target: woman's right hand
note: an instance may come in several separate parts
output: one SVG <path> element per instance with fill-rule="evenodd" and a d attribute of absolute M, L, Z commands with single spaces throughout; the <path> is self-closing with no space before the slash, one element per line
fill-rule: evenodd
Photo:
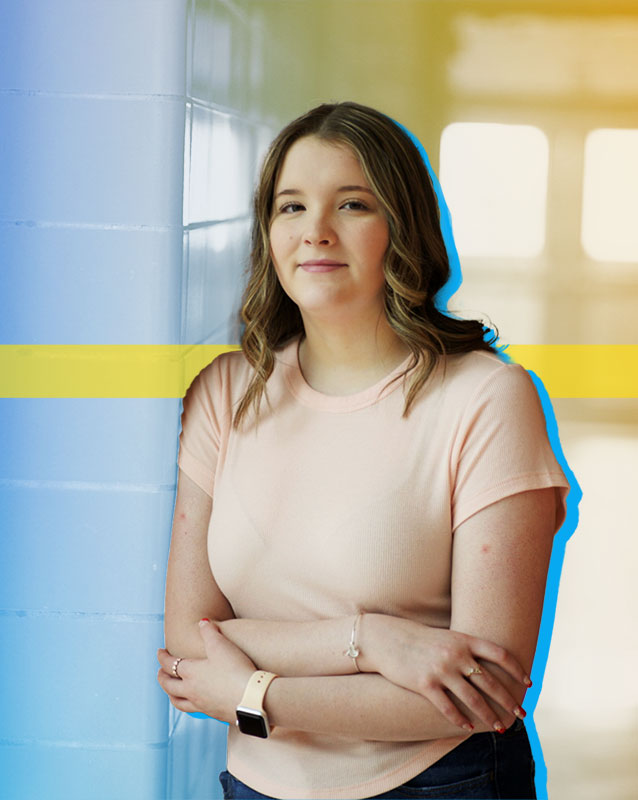
<path fill-rule="evenodd" d="M 363 671 L 377 672 L 393 683 L 424 696 L 451 722 L 471 733 L 476 727 L 452 700 L 461 701 L 488 729 L 503 732 L 515 716 L 522 718 L 525 713 L 505 685 L 477 661 L 490 662 L 500 667 L 524 687 L 532 685 L 528 677 L 516 659 L 504 648 L 489 641 L 451 630 L 430 627 L 411 620 L 379 614 L 365 614 L 360 622 L 361 655 L 358 660 Z M 507 713 L 498 715 L 485 698 L 490 698 Z"/>

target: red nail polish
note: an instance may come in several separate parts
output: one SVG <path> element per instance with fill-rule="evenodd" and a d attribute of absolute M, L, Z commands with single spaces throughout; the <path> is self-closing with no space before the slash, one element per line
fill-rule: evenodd
<path fill-rule="evenodd" d="M 500 734 L 506 733 L 505 732 L 505 728 L 501 722 L 497 721 L 493 726 L 494 730 Z"/>
<path fill-rule="evenodd" d="M 525 676 L 523 683 L 529 688 L 533 685 L 532 682 L 529 677 Z"/>
<path fill-rule="evenodd" d="M 199 621 L 202 622 L 209 622 L 211 621 L 207 618 L 203 618 Z"/>

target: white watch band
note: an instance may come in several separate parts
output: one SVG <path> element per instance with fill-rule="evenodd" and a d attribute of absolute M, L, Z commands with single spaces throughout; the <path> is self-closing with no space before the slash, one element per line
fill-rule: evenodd
<path fill-rule="evenodd" d="M 270 672 L 259 670 L 252 674 L 247 684 L 239 706 L 243 708 L 250 709 L 263 712 L 263 703 L 266 692 L 272 681 L 279 676 Z"/>

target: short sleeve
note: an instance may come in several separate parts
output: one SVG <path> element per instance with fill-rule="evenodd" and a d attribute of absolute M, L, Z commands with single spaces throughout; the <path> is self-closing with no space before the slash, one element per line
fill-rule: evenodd
<path fill-rule="evenodd" d="M 221 407 L 220 371 L 216 359 L 199 373 L 190 386 L 183 400 L 182 424 L 178 460 L 179 468 L 208 494 L 212 497 L 221 439 L 221 422 L 223 414 Z"/>
<path fill-rule="evenodd" d="M 453 470 L 454 481 L 452 505 L 453 530 L 472 515 L 495 502 L 520 492 L 557 486 L 560 502 L 557 507 L 556 531 L 565 518 L 565 500 L 569 485 L 552 450 L 547 433 L 545 416 L 535 387 L 529 375 L 521 366 L 514 364 L 503 364 L 483 380 L 466 406 L 456 437 Z"/>

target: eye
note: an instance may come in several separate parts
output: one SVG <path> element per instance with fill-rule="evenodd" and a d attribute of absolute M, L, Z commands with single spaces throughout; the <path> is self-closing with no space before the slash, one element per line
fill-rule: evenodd
<path fill-rule="evenodd" d="M 303 205 L 297 202 L 288 202 L 279 208 L 280 213 L 293 213 L 304 209 Z"/>
<path fill-rule="evenodd" d="M 342 204 L 341 208 L 344 208 L 348 210 L 363 211 L 369 210 L 369 206 L 361 200 L 349 200 Z"/>

